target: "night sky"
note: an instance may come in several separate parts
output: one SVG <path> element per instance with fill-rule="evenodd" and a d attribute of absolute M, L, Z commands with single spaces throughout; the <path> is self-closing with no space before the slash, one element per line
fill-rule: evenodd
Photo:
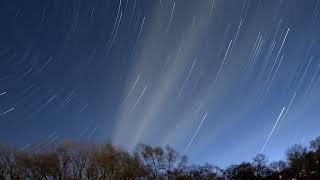
<path fill-rule="evenodd" d="M 30 148 L 34 145 L 46 141 L 48 145 L 63 139 L 103 141 L 110 140 L 121 147 L 131 150 L 139 142 L 155 145 L 170 145 L 189 156 L 191 162 L 210 162 L 222 167 L 230 164 L 252 159 L 255 154 L 263 152 L 273 161 L 284 157 L 284 152 L 291 144 L 300 143 L 305 144 L 320 133 L 319 109 L 320 103 L 320 58 L 320 27 L 319 0 L 173 0 L 34 0 L 28 1 L 0 0 L 0 144 L 14 144 L 23 149 Z"/>

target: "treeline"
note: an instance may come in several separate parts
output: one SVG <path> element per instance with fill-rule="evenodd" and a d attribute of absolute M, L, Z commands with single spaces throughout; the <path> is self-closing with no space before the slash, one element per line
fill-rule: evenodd
<path fill-rule="evenodd" d="M 286 151 L 286 159 L 274 162 L 268 163 L 266 156 L 262 154 L 258 154 L 251 162 L 245 162 L 222 169 L 216 166 L 210 164 L 196 165 L 188 165 L 186 156 L 179 153 L 169 146 L 164 147 L 155 147 L 143 144 L 137 145 L 134 151 L 130 153 L 110 143 L 96 144 L 85 142 L 71 142 L 67 141 L 58 143 L 49 147 L 29 146 L 28 148 L 18 149 L 8 146 L 0 146 L 0 180 L 4 180 L 8 179 L 15 180 L 25 179 L 46 180 L 80 180 L 84 179 L 101 180 L 134 179 L 157 179 L 214 180 L 226 179 L 245 180 L 272 179 L 320 179 L 320 136 L 310 142 L 310 146 L 306 147 L 299 145 L 294 145 Z"/>

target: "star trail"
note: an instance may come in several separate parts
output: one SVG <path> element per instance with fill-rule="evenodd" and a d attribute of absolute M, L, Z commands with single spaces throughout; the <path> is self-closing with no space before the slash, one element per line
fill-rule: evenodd
<path fill-rule="evenodd" d="M 179 150 L 188 154 L 192 162 L 204 162 L 209 161 L 222 166 L 250 159 L 255 153 L 264 152 L 272 161 L 283 157 L 283 152 L 289 145 L 309 140 L 319 135 L 320 65 L 320 29 L 319 0 L 302 1 L 296 0 L 153 0 L 41 0 L 23 1 L 1 0 L 0 8 L 0 143 L 18 145 L 20 150 L 45 146 L 59 140 L 68 139 L 103 141 L 109 140 L 118 145 L 130 150 L 139 142 L 155 145 L 170 145 Z"/>

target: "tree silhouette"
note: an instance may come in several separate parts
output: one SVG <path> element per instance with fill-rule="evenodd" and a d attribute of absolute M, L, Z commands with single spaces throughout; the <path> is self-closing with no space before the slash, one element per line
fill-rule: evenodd
<path fill-rule="evenodd" d="M 228 167 L 225 171 L 225 175 L 228 179 L 241 180 L 254 180 L 255 178 L 255 173 L 254 168 L 251 163 L 247 162 L 242 162 L 241 164 L 237 165 L 232 165 Z"/>
<path fill-rule="evenodd" d="M 320 137 L 311 140 L 309 148 L 299 145 L 294 145 L 286 151 L 286 160 L 275 161 L 268 164 L 268 158 L 263 154 L 258 154 L 253 158 L 252 162 L 244 162 L 235 165 L 231 165 L 225 169 L 221 169 L 218 167 L 208 163 L 201 165 L 188 165 L 186 156 L 181 154 L 169 146 L 162 147 L 143 144 L 138 144 L 133 152 L 131 153 L 114 145 L 110 142 L 99 144 L 95 144 L 88 142 L 81 142 L 65 141 L 48 146 L 31 146 L 23 151 L 11 146 L 0 145 L 0 180 L 18 180 L 22 179 L 49 180 L 102 180 L 135 179 L 140 180 L 151 179 L 160 180 L 164 179 L 191 180 L 255 180 L 266 179 L 270 180 L 283 179 L 305 179 L 307 180 L 320 179 L 320 169 L 319 165 L 320 155 Z"/>
<path fill-rule="evenodd" d="M 267 165 L 268 161 L 266 156 L 263 154 L 259 154 L 255 156 L 253 160 L 253 165 L 255 173 L 255 176 L 258 178 L 266 177 L 272 174 L 271 171 L 271 170 Z"/>
<path fill-rule="evenodd" d="M 153 147 L 148 145 L 142 144 L 138 144 L 136 148 L 136 150 L 135 154 L 139 157 L 141 158 L 144 163 L 146 168 L 149 173 L 148 177 L 156 179 L 160 176 L 166 176 L 169 178 L 174 178 L 180 176 L 180 175 L 185 167 L 187 160 L 186 156 L 182 155 L 181 155 L 172 148 L 168 146 L 164 149 L 161 147 Z"/>

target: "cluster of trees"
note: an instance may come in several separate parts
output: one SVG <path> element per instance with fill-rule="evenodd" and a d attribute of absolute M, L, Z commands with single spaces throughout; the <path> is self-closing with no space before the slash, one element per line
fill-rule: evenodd
<path fill-rule="evenodd" d="M 7 146 L 0 146 L 0 180 L 4 180 L 8 179 L 15 180 L 24 179 L 49 180 L 53 179 L 58 180 L 73 180 L 90 179 L 94 180 L 135 179 L 186 179 L 213 180 L 232 179 L 239 180 L 278 179 L 320 179 L 320 136 L 310 142 L 310 147 L 304 147 L 300 145 L 295 145 L 288 149 L 286 153 L 287 159 L 269 163 L 265 155 L 259 154 L 250 162 L 243 162 L 239 164 L 230 166 L 224 169 L 209 164 L 199 165 L 188 165 L 186 156 L 179 153 L 169 146 L 164 147 L 155 147 L 143 144 L 139 144 L 131 153 L 113 145 L 112 143 L 98 144 L 79 142 L 61 142 L 49 148 L 36 149 L 31 147 L 22 150 Z"/>

